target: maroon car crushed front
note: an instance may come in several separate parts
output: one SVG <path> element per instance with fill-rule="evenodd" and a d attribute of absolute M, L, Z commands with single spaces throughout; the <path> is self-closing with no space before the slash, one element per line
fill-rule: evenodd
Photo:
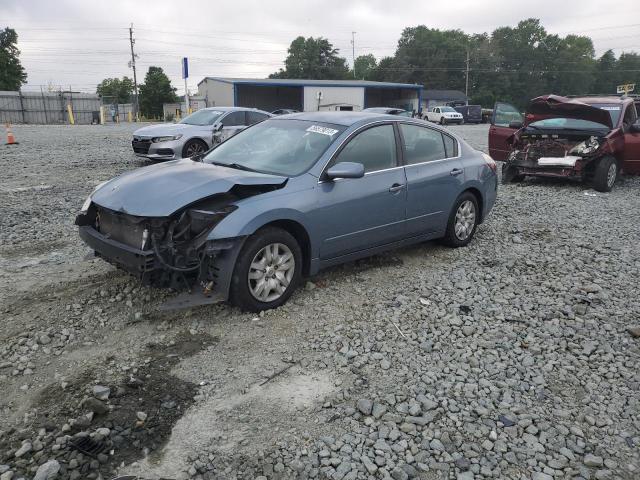
<path fill-rule="evenodd" d="M 640 100 L 627 97 L 612 96 L 571 98 L 553 95 L 546 95 L 532 99 L 524 117 L 511 104 L 496 103 L 489 133 L 489 151 L 494 160 L 503 160 L 503 183 L 521 182 L 527 175 L 535 176 L 560 177 L 590 182 L 596 190 L 606 192 L 611 190 L 621 171 L 630 174 L 640 174 L 640 122 L 638 118 Z"/>

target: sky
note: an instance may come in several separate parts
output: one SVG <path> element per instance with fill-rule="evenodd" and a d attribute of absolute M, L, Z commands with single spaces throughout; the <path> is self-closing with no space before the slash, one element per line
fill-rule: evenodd
<path fill-rule="evenodd" d="M 626 51 L 640 51 L 640 1 L 636 0 L 551 0 L 521 2 L 497 0 L 279 0 L 184 0 L 180 2 L 164 0 L 0 0 L 0 28 L 10 26 L 18 32 L 22 63 L 29 75 L 25 89 L 60 88 L 91 92 L 103 78 L 133 76 L 128 64 L 131 59 L 129 28 L 132 23 L 137 59 L 138 82 L 142 84 L 148 66 L 162 66 L 180 95 L 184 93 L 184 81 L 181 77 L 180 58 L 189 57 L 190 74 L 187 87 L 193 94 L 197 92 L 197 83 L 207 76 L 263 78 L 282 67 L 289 44 L 297 36 L 322 36 L 329 39 L 351 63 L 353 35 L 356 56 L 371 53 L 379 59 L 393 54 L 403 28 L 422 24 L 431 28 L 460 29 L 468 33 L 490 32 L 499 26 L 515 26 L 522 18 L 539 18 L 548 32 L 563 35 L 571 33 L 588 35 L 593 39 L 597 55 L 611 48 L 617 54 Z"/>

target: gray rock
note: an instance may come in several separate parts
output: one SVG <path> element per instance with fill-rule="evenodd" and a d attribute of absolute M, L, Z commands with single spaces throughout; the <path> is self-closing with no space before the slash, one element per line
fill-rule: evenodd
<path fill-rule="evenodd" d="M 38 468 L 34 477 L 33 480 L 51 480 L 55 478 L 60 470 L 60 463 L 56 460 L 49 460 Z"/>
<path fill-rule="evenodd" d="M 106 401 L 109 397 L 110 393 L 110 388 L 106 386 L 98 385 L 94 385 L 96 386 L 93 386 L 92 392 L 95 398 L 102 401 Z"/>
<path fill-rule="evenodd" d="M 21 446 L 14 454 L 15 458 L 19 458 L 32 451 L 32 443 L 28 442 L 24 442 Z"/>
<path fill-rule="evenodd" d="M 603 458 L 602 457 L 591 454 L 586 454 L 584 458 L 584 464 L 589 467 L 599 467 L 603 466 L 604 462 Z"/>
<path fill-rule="evenodd" d="M 373 407 L 373 403 L 372 400 L 368 399 L 359 399 L 357 402 L 356 406 L 358 410 L 359 411 L 364 415 L 371 415 Z"/>

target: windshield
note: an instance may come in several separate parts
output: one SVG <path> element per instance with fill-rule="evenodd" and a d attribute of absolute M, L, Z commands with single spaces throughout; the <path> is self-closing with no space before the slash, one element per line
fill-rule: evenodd
<path fill-rule="evenodd" d="M 611 104 L 601 104 L 598 103 L 594 104 L 589 104 L 593 107 L 602 109 L 607 111 L 610 115 L 613 126 L 616 126 L 621 114 L 621 105 Z"/>
<path fill-rule="evenodd" d="M 200 126 L 213 125 L 216 121 L 224 112 L 213 110 L 199 110 L 181 120 L 179 123 L 183 124 L 194 125 Z"/>
<path fill-rule="evenodd" d="M 229 165 L 238 168 L 266 173 L 288 176 L 296 176 L 308 170 L 320 157 L 346 127 L 338 125 L 299 120 L 277 120 L 273 119 L 264 121 L 241 132 L 219 145 L 204 158 L 203 162 L 224 165 Z"/>
<path fill-rule="evenodd" d="M 602 124 L 595 122 L 586 120 L 570 118 L 549 118 L 530 123 L 528 127 L 540 129 L 555 129 L 578 130 L 589 130 L 598 129 L 596 130 L 608 129 L 608 127 Z"/>
<path fill-rule="evenodd" d="M 452 112 L 457 113 L 455 109 L 451 107 L 441 107 L 441 112 Z"/>

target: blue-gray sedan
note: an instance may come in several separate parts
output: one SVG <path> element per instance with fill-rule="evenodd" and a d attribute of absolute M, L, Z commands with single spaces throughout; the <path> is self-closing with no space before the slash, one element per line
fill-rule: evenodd
<path fill-rule="evenodd" d="M 76 220 L 82 239 L 102 258 L 141 277 L 144 281 L 193 292 L 177 303 L 187 305 L 228 300 L 245 309 L 256 311 L 273 308 L 287 301 L 304 276 L 313 275 L 321 269 L 397 247 L 438 238 L 454 248 L 469 244 L 479 223 L 485 219 L 495 203 L 497 188 L 496 166 L 493 160 L 448 131 L 411 118 L 367 113 L 337 112 L 296 113 L 269 119 L 244 130 L 202 156 L 154 165 L 132 171 L 102 184 L 89 196 Z"/>

